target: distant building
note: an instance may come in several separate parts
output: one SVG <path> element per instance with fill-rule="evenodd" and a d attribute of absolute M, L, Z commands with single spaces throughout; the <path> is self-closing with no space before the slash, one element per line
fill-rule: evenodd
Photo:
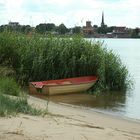
<path fill-rule="evenodd" d="M 104 12 L 102 12 L 102 16 L 101 25 L 99 33 L 104 34 L 108 33 L 107 32 L 106 28 L 107 30 L 107 26 L 104 22 Z"/>
<path fill-rule="evenodd" d="M 19 25 L 19 22 L 9 22 L 9 24 L 7 25 L 14 27 Z"/>
<path fill-rule="evenodd" d="M 83 34 L 87 36 L 92 36 L 94 33 L 94 29 L 91 24 L 91 21 L 86 21 L 86 26 L 83 27 Z"/>
<path fill-rule="evenodd" d="M 101 27 L 105 27 L 106 26 L 104 22 L 104 12 L 102 12 L 102 16 Z"/>
<path fill-rule="evenodd" d="M 101 28 L 106 28 L 107 26 L 104 21 L 104 12 L 102 12 L 102 17 L 101 24 Z"/>
<path fill-rule="evenodd" d="M 120 26 L 116 27 L 116 25 L 113 30 L 113 33 L 115 37 L 120 38 L 126 38 L 130 37 L 130 36 L 126 27 L 124 26 Z"/>
<path fill-rule="evenodd" d="M 138 30 L 138 35 L 140 38 L 140 27 Z"/>
<path fill-rule="evenodd" d="M 122 26 L 118 27 L 114 27 L 113 32 L 114 33 L 120 33 L 121 34 L 126 32 L 126 27 L 120 27 Z"/>

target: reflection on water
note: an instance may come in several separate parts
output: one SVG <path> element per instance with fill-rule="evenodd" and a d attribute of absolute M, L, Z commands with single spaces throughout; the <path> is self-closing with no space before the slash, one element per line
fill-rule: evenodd
<path fill-rule="evenodd" d="M 46 99 L 50 101 L 52 101 L 58 103 L 65 103 L 75 105 L 88 107 L 92 109 L 92 108 L 97 109 L 101 111 L 106 111 L 110 112 L 108 113 L 119 112 L 119 114 L 123 114 L 124 112 L 125 111 L 120 109 L 123 108 L 125 108 L 126 96 L 126 94 L 125 93 L 115 92 L 110 92 L 112 93 L 107 93 L 99 95 L 92 95 L 85 93 L 77 93 L 62 95 L 47 96 L 43 95 L 34 95 L 40 98 Z"/>
<path fill-rule="evenodd" d="M 50 96 L 49 99 L 50 100 L 56 102 L 60 102 L 72 104 L 77 105 L 89 107 L 92 107 L 106 109 L 110 109 L 120 106 L 124 106 L 125 104 L 125 98 L 126 96 L 124 94 L 116 93 L 115 92 L 111 94 L 107 93 L 102 95 L 92 95 L 84 93 L 74 94 L 58 95 L 54 96 Z M 46 98 L 48 98 L 47 96 Z"/>
<path fill-rule="evenodd" d="M 140 39 L 104 39 L 105 44 L 107 44 L 107 48 L 109 48 L 113 50 L 116 54 L 120 55 L 121 58 L 123 63 L 125 63 L 128 68 L 129 71 L 134 80 L 134 89 L 126 92 L 126 93 L 115 92 L 102 94 L 97 96 L 81 93 L 83 94 L 71 94 L 55 96 L 50 96 L 49 98 L 45 96 L 42 96 L 42 98 L 47 98 L 52 101 L 57 102 L 65 103 L 83 106 L 89 107 L 92 109 L 97 109 L 100 111 L 128 117 L 136 119 L 140 119 Z"/>

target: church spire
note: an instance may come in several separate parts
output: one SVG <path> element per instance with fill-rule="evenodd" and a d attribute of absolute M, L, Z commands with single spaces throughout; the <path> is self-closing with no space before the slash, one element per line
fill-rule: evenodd
<path fill-rule="evenodd" d="M 102 12 L 102 18 L 101 27 L 105 25 L 104 22 L 104 12 Z"/>

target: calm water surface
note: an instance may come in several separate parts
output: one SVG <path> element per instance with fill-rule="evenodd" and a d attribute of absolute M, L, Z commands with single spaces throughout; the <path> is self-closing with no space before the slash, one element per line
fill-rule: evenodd
<path fill-rule="evenodd" d="M 106 45 L 106 47 L 113 50 L 116 54 L 120 55 L 121 58 L 124 64 L 127 66 L 130 73 L 133 78 L 134 82 L 134 89 L 130 90 L 125 93 L 113 92 L 113 94 L 110 93 L 102 95 L 97 96 L 84 94 L 75 94 L 67 95 L 51 96 L 50 95 L 49 100 L 56 102 L 60 102 L 65 103 L 82 106 L 85 106 L 92 110 L 95 110 L 120 116 L 122 116 L 135 119 L 140 119 L 140 39 L 102 39 Z"/>
<path fill-rule="evenodd" d="M 126 116 L 131 118 L 140 119 L 140 40 L 138 39 L 108 39 L 104 40 L 107 45 L 107 49 L 108 48 L 112 49 L 115 53 L 119 54 L 122 60 L 126 65 L 127 66 L 130 73 L 133 78 L 134 84 L 134 89 L 130 91 L 127 91 L 126 95 L 125 96 L 125 100 L 122 107 L 119 107 L 116 112 L 117 114 L 119 110 L 120 111 L 122 112 L 122 115 Z M 119 105 L 119 102 L 118 103 Z"/>

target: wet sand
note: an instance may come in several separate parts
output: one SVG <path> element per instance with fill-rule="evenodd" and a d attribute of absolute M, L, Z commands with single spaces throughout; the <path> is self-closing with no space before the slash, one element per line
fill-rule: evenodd
<path fill-rule="evenodd" d="M 38 116 L 40 117 L 20 114 L 19 116 L 10 118 L 0 118 L 0 140 L 63 140 L 100 140 L 140 140 L 140 121 L 136 120 L 130 120 L 119 117 L 104 114 L 96 112 L 91 111 L 84 107 L 79 107 L 63 104 L 58 104 L 51 102 L 47 103 L 47 101 L 30 96 L 28 99 L 29 104 L 30 104 L 37 107 L 37 108 L 41 108 L 45 109 L 48 108 L 49 114 L 44 117 Z"/>

